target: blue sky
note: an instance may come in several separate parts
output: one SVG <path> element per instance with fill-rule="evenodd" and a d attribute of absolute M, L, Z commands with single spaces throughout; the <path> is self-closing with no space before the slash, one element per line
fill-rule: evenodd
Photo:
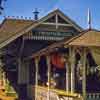
<path fill-rule="evenodd" d="M 81 27 L 86 28 L 87 28 L 88 24 L 87 26 L 87 14 L 88 8 L 90 8 L 92 15 L 92 27 L 98 29 L 100 29 L 100 10 L 99 12 L 100 8 L 100 0 L 7 0 L 7 1 L 4 6 L 5 8 L 5 9 L 3 13 L 0 17 L 2 18 L 2 16 L 20 16 L 29 17 L 33 17 L 32 10 L 33 12 L 35 8 L 38 8 L 40 12 L 40 16 L 44 16 L 45 15 L 49 12 L 56 8 L 59 8 L 61 10 L 68 16 L 73 20 L 78 23 Z"/>

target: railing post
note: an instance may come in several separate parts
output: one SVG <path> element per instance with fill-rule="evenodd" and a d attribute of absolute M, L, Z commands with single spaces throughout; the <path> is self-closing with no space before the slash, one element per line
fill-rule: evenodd
<path fill-rule="evenodd" d="M 69 67 L 66 61 L 66 90 L 68 93 L 69 89 L 69 68 L 67 67 Z"/>
<path fill-rule="evenodd" d="M 35 75 L 35 100 L 37 100 L 38 94 L 37 95 L 38 87 L 38 69 L 39 65 L 38 67 L 39 60 L 37 56 L 35 59 L 35 72 L 36 70 Z"/>
<path fill-rule="evenodd" d="M 48 69 L 48 89 L 47 100 L 50 100 L 50 77 L 51 67 L 50 60 L 50 56 L 48 54 L 46 57 Z"/>

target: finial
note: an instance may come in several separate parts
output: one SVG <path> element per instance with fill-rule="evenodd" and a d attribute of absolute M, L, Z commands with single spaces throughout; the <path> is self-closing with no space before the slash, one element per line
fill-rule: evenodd
<path fill-rule="evenodd" d="M 12 16 L 12 18 L 15 18 L 15 16 Z"/>
<path fill-rule="evenodd" d="M 37 8 L 36 7 L 34 13 L 33 11 L 34 15 L 34 19 L 37 20 L 38 20 L 38 16 L 39 12 Z"/>
<path fill-rule="evenodd" d="M 16 16 L 17 19 L 19 19 L 19 16 Z"/>
<path fill-rule="evenodd" d="M 23 16 L 21 16 L 21 19 L 23 19 Z"/>
<path fill-rule="evenodd" d="M 31 20 L 31 17 L 28 18 Z"/>
<path fill-rule="evenodd" d="M 10 16 L 7 16 L 7 18 L 10 18 Z"/>
<path fill-rule="evenodd" d="M 24 18 L 27 20 L 27 17 Z"/>
<path fill-rule="evenodd" d="M 91 29 L 91 26 L 92 22 L 90 9 L 88 7 L 88 29 Z"/>

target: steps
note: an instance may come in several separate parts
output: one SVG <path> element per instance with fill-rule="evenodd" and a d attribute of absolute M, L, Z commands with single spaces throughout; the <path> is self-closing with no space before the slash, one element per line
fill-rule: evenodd
<path fill-rule="evenodd" d="M 17 98 L 16 97 L 8 96 L 6 95 L 5 91 L 1 90 L 0 91 L 0 100 L 17 100 Z"/>
<path fill-rule="evenodd" d="M 32 88 L 35 88 L 36 92 L 35 97 L 36 95 L 37 100 L 47 100 L 47 98 L 50 98 L 50 100 L 83 100 L 82 96 L 80 94 L 76 93 L 67 92 L 63 90 L 56 89 L 50 88 L 48 92 L 48 88 L 47 87 L 39 86 L 35 86 Z"/>

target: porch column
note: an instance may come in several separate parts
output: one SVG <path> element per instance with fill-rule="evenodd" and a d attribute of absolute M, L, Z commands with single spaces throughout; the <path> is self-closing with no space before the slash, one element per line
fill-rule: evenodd
<path fill-rule="evenodd" d="M 19 63 L 18 68 L 18 81 L 19 89 L 20 93 L 19 91 L 19 96 L 20 100 L 22 99 L 26 100 L 28 98 L 28 94 L 27 91 L 28 93 L 27 86 L 29 86 L 29 62 L 27 61 L 21 60 L 19 57 L 18 61 L 18 65 Z"/>
<path fill-rule="evenodd" d="M 0 61 L 0 89 L 5 89 L 6 84 L 6 80 L 5 73 L 3 69 L 3 64 L 1 58 Z"/>
<path fill-rule="evenodd" d="M 48 89 L 47 100 L 50 100 L 50 75 L 51 67 L 50 60 L 50 56 L 48 54 L 46 57 L 48 69 Z"/>
<path fill-rule="evenodd" d="M 38 67 L 39 60 L 37 56 L 35 59 L 35 72 L 36 70 L 35 75 L 35 100 L 37 100 L 38 94 L 37 95 L 38 85 L 38 69 L 39 65 Z"/>
<path fill-rule="evenodd" d="M 70 62 L 71 74 L 71 92 L 73 93 L 75 89 L 75 48 L 74 47 L 70 47 L 69 49 L 70 57 Z"/>
<path fill-rule="evenodd" d="M 5 90 L 5 88 L 7 83 L 6 80 L 7 80 L 6 77 L 6 72 L 3 72 L 3 85 Z"/>
<path fill-rule="evenodd" d="M 2 69 L 0 64 L 0 90 L 1 90 L 3 86 L 2 82 L 3 84 L 3 74 Z"/>
<path fill-rule="evenodd" d="M 82 91 L 84 100 L 86 100 L 86 48 L 83 48 L 82 63 L 83 67 L 83 73 L 82 86 Z"/>
<path fill-rule="evenodd" d="M 67 60 L 69 59 L 66 59 L 66 65 L 65 63 L 66 69 L 66 91 L 69 92 L 70 91 L 69 78 L 69 65 Z"/>

